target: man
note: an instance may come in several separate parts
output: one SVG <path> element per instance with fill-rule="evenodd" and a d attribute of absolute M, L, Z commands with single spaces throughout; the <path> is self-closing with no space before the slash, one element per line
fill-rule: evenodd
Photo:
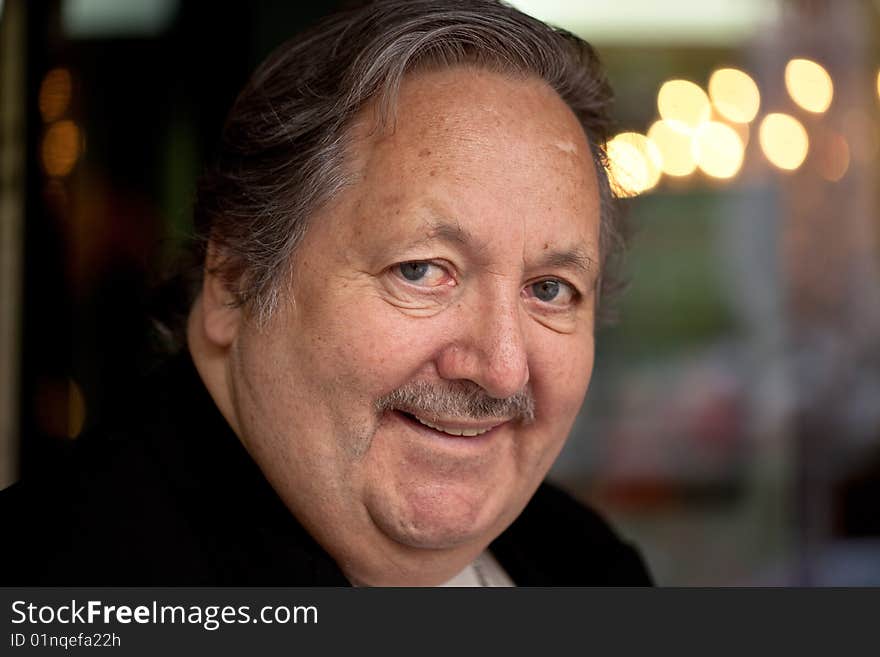
<path fill-rule="evenodd" d="M 609 94 L 590 46 L 495 2 L 391 0 L 331 18 L 274 53 L 255 73 L 230 112 L 216 162 L 200 183 L 195 215 L 200 278 L 186 321 L 186 351 L 156 376 L 156 396 L 105 437 L 84 441 L 79 470 L 50 486 L 19 487 L 5 501 L 19 536 L 31 531 L 24 554 L 10 556 L 25 583 L 129 584 L 412 585 L 464 584 L 503 585 L 645 584 L 650 581 L 638 556 L 593 514 L 542 481 L 563 445 L 585 396 L 592 368 L 596 317 L 617 235 L 601 153 Z M 68 500 L 54 499 L 46 490 L 63 491 Z"/>

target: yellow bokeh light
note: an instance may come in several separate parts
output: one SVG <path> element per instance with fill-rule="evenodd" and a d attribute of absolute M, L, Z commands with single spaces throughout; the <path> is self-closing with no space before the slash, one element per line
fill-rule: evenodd
<path fill-rule="evenodd" d="M 876 84 L 878 96 L 880 96 L 880 72 L 879 70 L 877 76 L 876 80 Z"/>
<path fill-rule="evenodd" d="M 708 88 L 711 101 L 715 108 L 725 119 L 737 123 L 750 123 L 757 114 L 760 104 L 760 95 L 757 85 L 749 75 L 742 71 L 732 68 L 724 68 L 715 71 L 710 78 Z"/>
<path fill-rule="evenodd" d="M 645 159 L 633 145 L 626 143 L 618 143 L 610 142 L 605 146 L 608 158 L 609 180 L 614 195 L 620 198 L 631 197 L 639 194 L 640 181 L 647 179 L 647 165 Z"/>
<path fill-rule="evenodd" d="M 806 130 L 798 120 L 791 116 L 781 113 L 771 113 L 766 116 L 761 123 L 759 131 L 759 141 L 764 154 L 771 163 L 777 167 L 786 170 L 795 170 L 801 165 L 806 157 L 809 147 L 809 140 Z"/>
<path fill-rule="evenodd" d="M 655 187 L 661 176 L 661 156 L 657 146 L 643 135 L 633 132 L 625 132 L 617 135 L 607 143 L 606 148 L 609 164 L 609 176 L 613 191 L 617 197 L 632 197 Z"/>
<path fill-rule="evenodd" d="M 706 122 L 699 127 L 694 136 L 694 149 L 698 166 L 704 173 L 715 178 L 726 179 L 734 177 L 742 166 L 744 155 L 744 146 L 736 131 L 728 125 L 718 122 Z"/>
<path fill-rule="evenodd" d="M 699 86 L 692 82 L 685 80 L 677 79 L 665 82 L 659 90 L 657 102 L 659 113 L 662 119 L 679 122 L 692 130 L 705 121 L 709 119 L 711 112 L 711 106 L 708 96 Z"/>
<path fill-rule="evenodd" d="M 744 149 L 747 147 L 750 141 L 750 133 L 749 124 L 743 123 L 734 123 L 725 124 L 737 134 L 742 144 Z"/>
<path fill-rule="evenodd" d="M 655 144 L 661 155 L 661 170 L 668 175 L 677 177 L 686 176 L 694 172 L 696 165 L 693 150 L 692 137 L 682 124 L 664 120 L 659 120 L 652 125 L 647 134 L 648 139 Z"/>
<path fill-rule="evenodd" d="M 833 97 L 833 85 L 831 77 L 821 65 L 808 59 L 793 59 L 786 64 L 785 75 L 785 84 L 791 98 L 802 108 L 813 113 L 824 113 L 830 105 Z"/>
<path fill-rule="evenodd" d="M 63 120 L 50 125 L 43 138 L 41 155 L 44 168 L 48 175 L 54 177 L 66 176 L 73 168 L 81 152 L 81 137 L 79 129 L 76 124 L 69 120 Z"/>
<path fill-rule="evenodd" d="M 61 117 L 69 106 L 71 97 L 71 76 L 68 70 L 61 68 L 57 68 L 49 71 L 45 76 L 41 84 L 38 96 L 38 106 L 43 119 L 46 123 L 54 121 Z"/>

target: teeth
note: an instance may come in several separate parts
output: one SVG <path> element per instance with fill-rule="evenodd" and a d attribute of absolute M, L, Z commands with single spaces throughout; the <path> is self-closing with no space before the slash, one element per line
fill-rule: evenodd
<path fill-rule="evenodd" d="M 417 416 L 411 415 L 417 420 L 424 425 L 436 430 L 453 436 L 472 437 L 480 435 L 489 431 L 492 428 L 470 430 L 466 429 L 453 429 L 434 424 L 420 418 Z"/>

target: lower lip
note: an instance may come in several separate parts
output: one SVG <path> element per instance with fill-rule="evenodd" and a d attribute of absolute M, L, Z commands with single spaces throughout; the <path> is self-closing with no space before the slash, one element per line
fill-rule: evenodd
<path fill-rule="evenodd" d="M 452 443 L 475 445 L 486 442 L 496 435 L 506 422 L 500 424 L 485 432 L 475 436 L 457 436 L 433 429 L 409 416 L 398 411 L 392 411 L 391 414 L 404 423 L 423 434 L 435 438 L 439 438 Z"/>

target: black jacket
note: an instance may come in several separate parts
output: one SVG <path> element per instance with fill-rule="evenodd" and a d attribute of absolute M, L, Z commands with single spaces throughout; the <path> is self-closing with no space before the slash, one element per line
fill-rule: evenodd
<path fill-rule="evenodd" d="M 0 516 L 4 537 L 0 544 L 0 585 L 243 585 L 282 586 L 349 585 L 336 564 L 299 524 L 283 504 L 214 405 L 187 354 L 168 363 L 148 382 L 151 393 L 114 424 L 122 428 L 82 437 L 64 466 L 0 492 Z M 650 585 L 650 578 L 635 549 L 621 542 L 600 517 L 554 487 L 543 484 L 519 518 L 490 546 L 494 555 L 517 585 Z"/>

